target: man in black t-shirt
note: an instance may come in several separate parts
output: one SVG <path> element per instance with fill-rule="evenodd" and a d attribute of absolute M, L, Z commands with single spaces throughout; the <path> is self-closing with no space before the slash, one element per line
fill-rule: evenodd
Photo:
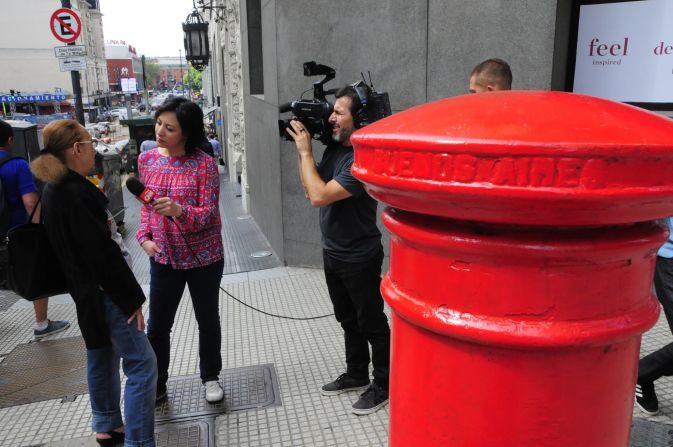
<path fill-rule="evenodd" d="M 314 207 L 320 207 L 320 225 L 322 237 L 324 270 L 329 294 L 333 304 L 336 318 L 344 330 L 347 370 L 335 380 L 321 387 L 321 393 L 328 396 L 340 394 L 347 391 L 365 390 L 351 408 L 354 413 L 360 415 L 372 413 L 387 404 L 390 355 L 390 331 L 387 318 L 383 311 L 383 300 L 380 292 L 381 270 L 383 255 L 380 233 L 376 225 L 376 212 L 377 202 L 366 193 L 361 182 L 352 177 L 353 149 L 349 138 L 355 129 L 354 118 L 368 94 L 365 86 L 345 86 L 335 94 L 334 110 L 329 119 L 333 127 L 333 143 L 327 147 L 320 163 L 316 166 L 312 151 L 311 136 L 300 121 L 294 119 L 288 132 L 296 143 L 299 160 L 299 172 L 306 196 Z M 374 381 L 370 384 L 369 378 L 370 347 Z"/>

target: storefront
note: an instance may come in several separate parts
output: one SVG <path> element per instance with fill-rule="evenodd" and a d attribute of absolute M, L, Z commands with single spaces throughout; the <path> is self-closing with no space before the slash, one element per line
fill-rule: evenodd
<path fill-rule="evenodd" d="M 0 111 L 0 115 L 5 119 L 11 119 L 27 121 L 42 127 L 51 121 L 57 119 L 72 118 L 74 111 L 74 106 L 69 100 L 73 96 L 68 92 L 38 92 L 26 94 L 10 91 L 10 94 L 0 93 L 0 100 L 2 107 Z"/>

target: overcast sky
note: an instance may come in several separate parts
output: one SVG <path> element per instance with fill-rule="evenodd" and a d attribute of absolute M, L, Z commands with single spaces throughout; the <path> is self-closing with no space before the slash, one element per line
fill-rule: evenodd
<path fill-rule="evenodd" d="M 183 33 L 181 25 L 192 10 L 193 0 L 100 0 L 100 8 L 103 15 L 103 30 L 105 40 L 124 40 L 127 44 L 136 48 L 138 55 L 153 56 L 178 56 L 181 49 L 184 57 Z"/>

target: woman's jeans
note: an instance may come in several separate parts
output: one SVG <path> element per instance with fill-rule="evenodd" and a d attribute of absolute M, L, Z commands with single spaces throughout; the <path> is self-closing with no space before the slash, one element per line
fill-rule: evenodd
<path fill-rule="evenodd" d="M 217 380 L 222 367 L 221 352 L 221 332 L 219 310 L 219 288 L 223 271 L 224 259 L 205 266 L 182 270 L 173 268 L 169 265 L 159 264 L 150 257 L 150 308 L 148 328 L 148 337 L 157 358 L 158 373 L 157 390 L 158 395 L 165 392 L 170 360 L 170 335 L 176 313 L 186 285 L 188 285 L 199 332 L 200 375 L 202 382 Z"/>
<path fill-rule="evenodd" d="M 121 357 L 124 372 L 127 377 L 124 394 L 125 434 L 125 446 L 155 446 L 154 435 L 154 413 L 157 371 L 156 358 L 145 333 L 137 329 L 137 323 L 135 318 L 131 324 L 127 324 L 128 318 L 110 298 L 104 295 L 105 316 L 112 346 L 87 350 L 87 375 L 92 413 L 92 428 L 94 432 L 108 432 L 123 425 L 120 409 L 120 384 L 119 365 Z"/>

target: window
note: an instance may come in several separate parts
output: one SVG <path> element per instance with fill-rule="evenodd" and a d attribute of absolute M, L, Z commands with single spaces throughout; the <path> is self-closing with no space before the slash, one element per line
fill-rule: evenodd
<path fill-rule="evenodd" d="M 248 50 L 249 78 L 250 94 L 255 95 L 262 95 L 264 91 L 263 66 L 262 39 L 261 8 L 261 0 L 246 0 L 247 10 Z"/>

